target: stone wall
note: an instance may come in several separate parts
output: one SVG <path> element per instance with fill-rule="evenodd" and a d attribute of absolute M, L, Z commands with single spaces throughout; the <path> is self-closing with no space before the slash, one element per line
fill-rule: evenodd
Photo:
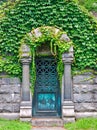
<path fill-rule="evenodd" d="M 20 80 L 17 78 L 0 78 L 0 117 L 9 116 L 12 114 L 14 115 L 12 117 L 14 118 L 15 116 L 19 116 L 20 108 L 20 100 L 21 102 L 20 89 L 21 89 Z"/>
<path fill-rule="evenodd" d="M 95 76 L 91 73 L 84 73 L 86 74 L 78 75 L 73 77 L 73 86 L 74 100 L 75 108 L 76 118 L 86 117 L 91 116 L 96 116 L 97 118 L 97 76 Z"/>
<path fill-rule="evenodd" d="M 73 77 L 73 93 L 74 99 L 75 115 L 76 119 L 79 118 L 92 116 L 97 117 L 97 76 L 92 74 L 93 73 L 84 73 L 86 74 L 77 75 Z M 19 79 L 17 78 L 0 78 L 0 117 L 5 117 L 11 119 L 15 119 L 20 117 L 20 111 L 21 93 L 21 84 Z"/>

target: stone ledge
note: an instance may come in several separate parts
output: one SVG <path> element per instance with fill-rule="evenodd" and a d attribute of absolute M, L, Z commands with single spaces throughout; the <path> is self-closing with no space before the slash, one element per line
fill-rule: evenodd
<path fill-rule="evenodd" d="M 97 119 L 97 112 L 75 112 L 75 115 L 76 119 L 89 117 L 96 117 Z"/>
<path fill-rule="evenodd" d="M 19 113 L 0 113 L 0 118 L 3 118 L 11 120 L 18 119 L 19 119 L 20 115 Z"/>
<path fill-rule="evenodd" d="M 20 121 L 27 122 L 31 122 L 31 118 L 23 118 L 25 117 L 21 118 L 20 117 Z"/>
<path fill-rule="evenodd" d="M 65 116 L 63 120 L 64 124 L 75 122 L 75 117 L 73 117 L 67 118 Z"/>

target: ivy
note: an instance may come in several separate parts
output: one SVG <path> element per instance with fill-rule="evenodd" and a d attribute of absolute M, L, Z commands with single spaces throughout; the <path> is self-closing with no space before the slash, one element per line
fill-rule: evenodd
<path fill-rule="evenodd" d="M 32 30 L 38 27 L 45 26 L 54 26 L 65 31 L 72 41 L 73 41 L 74 45 L 74 56 L 75 58 L 73 66 L 73 71 L 78 70 L 91 69 L 96 70 L 97 68 L 97 24 L 88 14 L 83 12 L 80 8 L 74 1 L 70 0 L 35 0 L 17 0 L 11 4 L 5 3 L 0 6 L 0 58 L 1 56 L 0 60 L 0 72 L 5 72 L 11 75 L 20 76 L 21 74 L 21 65 L 19 62 L 19 54 L 20 42 L 25 36 L 28 33 Z"/>
<path fill-rule="evenodd" d="M 60 85 L 61 84 L 64 67 L 62 60 L 62 54 L 66 52 L 68 52 L 68 51 L 73 44 L 72 42 L 67 35 L 66 32 L 65 32 L 54 27 L 45 26 L 47 27 L 42 26 L 44 27 L 40 27 L 31 31 L 31 32 L 26 34 L 25 37 L 22 38 L 20 42 L 21 45 L 19 53 L 20 58 L 24 58 L 22 56 L 24 55 L 23 52 L 24 54 L 23 50 L 23 46 L 28 45 L 30 48 L 30 52 L 26 52 L 28 57 L 29 56 L 32 57 L 32 63 L 30 68 L 31 72 L 31 83 L 32 93 L 34 89 L 33 89 L 35 85 L 36 75 L 36 74 L 35 57 L 38 56 L 38 57 L 41 56 L 50 56 L 46 53 L 47 54 L 38 54 L 37 49 L 40 46 L 45 43 L 45 45 L 50 47 L 49 50 L 51 54 L 50 55 L 54 56 L 56 58 L 57 62 L 57 70 L 59 77 L 60 81 Z"/>

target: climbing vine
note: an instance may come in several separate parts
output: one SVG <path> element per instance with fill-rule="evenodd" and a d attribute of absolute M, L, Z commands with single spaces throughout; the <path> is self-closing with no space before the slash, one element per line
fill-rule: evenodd
<path fill-rule="evenodd" d="M 73 42 L 74 44 L 74 55 L 75 59 L 74 61 L 73 68 L 72 66 L 73 71 L 79 70 L 90 69 L 96 70 L 97 68 L 97 23 L 89 16 L 82 11 L 73 0 L 35 0 L 17 0 L 12 4 L 7 4 L 10 5 L 6 7 L 7 3 L 1 5 L 0 12 L 0 72 L 5 72 L 10 75 L 19 76 L 21 76 L 21 65 L 19 61 L 19 54 L 20 42 L 25 36 L 28 33 L 32 30 L 38 27 L 45 26 L 54 26 L 63 30 L 64 30 Z M 41 43 L 43 39 L 39 38 L 39 39 Z M 38 43 L 39 42 L 35 41 L 37 45 Z M 56 52 L 56 48 L 54 48 L 55 50 Z M 52 43 L 54 39 L 53 38 Z"/>

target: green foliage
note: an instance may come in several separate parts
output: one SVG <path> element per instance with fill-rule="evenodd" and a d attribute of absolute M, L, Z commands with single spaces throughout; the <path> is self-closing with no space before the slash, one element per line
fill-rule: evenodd
<path fill-rule="evenodd" d="M 96 11 L 97 13 L 97 0 L 79 0 L 79 2 L 78 0 L 79 4 L 85 6 L 85 8 L 86 8 L 90 11 Z"/>
<path fill-rule="evenodd" d="M 63 126 L 68 130 L 97 130 L 97 118 L 84 118 L 82 119 L 81 119 L 77 121 L 74 123 L 68 124 Z"/>
<path fill-rule="evenodd" d="M 93 20 L 93 19 L 83 12 L 80 9 L 76 4 L 76 3 L 71 0 L 36 0 L 38 1 L 32 0 L 22 0 L 18 2 L 15 2 L 14 6 L 10 7 L 5 7 L 5 10 L 3 16 L 2 13 L 0 14 L 0 18 L 2 16 L 1 20 L 0 21 L 0 54 L 2 57 L 2 59 L 6 58 L 6 56 L 11 57 L 11 60 L 8 61 L 11 63 L 7 64 L 7 63 L 0 60 L 0 67 L 1 65 L 0 72 L 4 71 L 12 75 L 19 75 L 21 66 L 18 60 L 19 54 L 18 49 L 19 51 L 20 43 L 21 39 L 28 33 L 33 29 L 43 26 L 55 26 L 65 31 L 74 43 L 74 52 L 75 60 L 73 66 L 73 70 L 80 70 L 88 68 L 93 69 L 97 69 L 97 25 Z M 3 8 L 0 8 L 0 12 L 3 12 Z M 4 68 L 3 66 L 8 66 Z M 15 69 L 16 70 L 18 71 L 16 73 Z"/>
<path fill-rule="evenodd" d="M 47 27 L 41 27 L 37 28 L 37 31 L 39 36 L 36 35 L 35 32 L 36 29 L 32 30 L 31 32 L 26 34 L 25 37 L 22 38 L 20 42 L 21 45 L 20 50 L 20 59 L 22 56 L 22 52 L 23 54 L 22 49 L 23 45 L 25 45 L 25 44 L 30 46 L 30 51 L 32 52 L 27 52 L 30 54 L 26 54 L 33 57 L 32 60 L 32 65 L 30 71 L 31 69 L 31 83 L 32 93 L 34 89 L 33 89 L 35 84 L 36 74 L 35 60 L 35 56 L 39 55 L 37 53 L 37 47 L 41 46 L 44 43 L 48 45 L 46 46 L 50 46 L 50 51 L 53 57 L 54 56 L 57 60 L 57 69 L 59 76 L 60 82 L 60 84 L 62 80 L 63 70 L 62 54 L 65 52 L 69 52 L 68 51 L 73 44 L 71 40 L 66 41 L 66 39 L 61 39 L 63 35 L 64 35 L 68 36 L 67 35 L 65 32 L 54 27 L 45 26 Z M 47 53 L 46 56 L 48 56 Z M 41 56 L 40 54 L 39 56 Z"/>
<path fill-rule="evenodd" d="M 11 120 L 0 119 L 0 130 L 22 130 L 20 129 L 25 130 L 30 130 L 31 129 L 31 125 L 28 123 L 21 122 L 17 120 L 9 121 Z"/>

